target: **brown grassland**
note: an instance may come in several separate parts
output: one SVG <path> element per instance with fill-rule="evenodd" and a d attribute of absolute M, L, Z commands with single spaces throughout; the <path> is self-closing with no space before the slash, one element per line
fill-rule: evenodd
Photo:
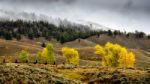
<path fill-rule="evenodd" d="M 54 83 L 58 84 L 63 83 L 67 84 L 86 83 L 92 83 L 90 84 L 97 83 L 106 83 L 108 84 L 113 83 L 117 84 L 124 83 L 122 84 L 131 83 L 133 84 L 138 83 L 145 83 L 149 84 L 150 82 L 150 45 L 150 41 L 145 38 L 141 39 L 135 39 L 134 37 L 130 38 L 126 38 L 123 36 L 118 36 L 114 38 L 110 37 L 106 35 L 103 35 L 98 38 L 96 36 L 90 37 L 86 39 L 81 39 L 81 41 L 76 40 L 74 41 L 61 44 L 53 39 L 51 41 L 53 44 L 55 49 L 56 57 L 57 62 L 56 65 L 52 65 L 46 64 L 48 65 L 40 64 L 34 64 L 36 57 L 37 52 L 42 50 L 41 44 L 43 41 L 46 42 L 43 38 L 31 40 L 24 38 L 20 41 L 13 40 L 9 41 L 8 41 L 1 39 L 0 40 L 0 83 L 3 84 L 3 83 L 8 84 L 17 84 L 17 83 L 21 84 L 34 83 L 32 84 Z M 104 45 L 107 41 L 120 44 L 128 48 L 128 50 L 135 52 L 136 60 L 135 68 L 123 70 L 124 69 L 109 67 L 102 67 L 100 63 L 101 58 L 98 56 L 94 54 L 94 47 L 96 44 L 100 44 Z M 61 51 L 60 51 L 62 47 L 67 47 L 73 47 L 77 49 L 78 49 L 80 56 L 80 65 L 79 67 L 71 66 L 66 66 L 64 65 L 65 61 L 65 59 L 62 55 Z M 18 56 L 19 52 L 23 49 L 27 49 L 28 50 L 30 54 L 29 59 L 29 63 L 14 63 L 17 58 L 18 60 Z M 4 58 L 6 63 L 4 63 L 3 64 Z"/>

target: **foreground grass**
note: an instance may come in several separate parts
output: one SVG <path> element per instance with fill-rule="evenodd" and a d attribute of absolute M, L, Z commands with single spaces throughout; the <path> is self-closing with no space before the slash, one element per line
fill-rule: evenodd
<path fill-rule="evenodd" d="M 150 84 L 150 72 L 149 70 L 135 69 L 127 69 L 125 70 L 117 68 L 103 67 L 87 67 L 83 66 L 77 67 L 71 66 L 57 65 L 53 65 L 35 64 L 23 64 L 8 63 L 4 64 L 0 64 L 0 83 L 5 84 L 3 83 L 10 84 L 25 84 L 29 83 L 36 84 L 49 84 L 53 83 L 58 84 L 71 84 L 86 83 L 84 84 L 91 83 L 118 83 L 118 84 L 122 83 L 126 84 L 127 83 L 132 83 L 134 84 L 139 83 Z"/>

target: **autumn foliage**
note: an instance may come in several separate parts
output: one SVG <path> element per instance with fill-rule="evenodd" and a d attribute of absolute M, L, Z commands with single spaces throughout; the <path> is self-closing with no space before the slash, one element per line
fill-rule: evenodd
<path fill-rule="evenodd" d="M 66 64 L 79 65 L 79 55 L 77 50 L 73 48 L 69 48 L 66 47 L 62 48 L 62 53 L 64 57 L 65 55 L 66 60 Z"/>
<path fill-rule="evenodd" d="M 37 63 L 42 63 L 42 59 L 41 52 L 38 52 L 36 57 Z"/>
<path fill-rule="evenodd" d="M 28 60 L 29 54 L 26 50 L 22 50 L 19 54 L 19 61 L 22 62 L 27 62 Z"/>
<path fill-rule="evenodd" d="M 56 61 L 55 56 L 53 45 L 50 43 L 48 43 L 45 48 L 43 48 L 42 52 L 39 52 L 37 53 L 37 57 L 36 58 L 38 63 L 46 62 L 50 64 L 55 64 Z"/>
<path fill-rule="evenodd" d="M 103 47 L 100 45 L 96 45 L 95 48 L 95 54 L 100 55 L 102 58 L 102 62 L 100 63 L 104 66 L 121 67 L 126 68 L 133 68 L 134 66 L 135 60 L 135 56 L 132 52 L 128 52 L 127 49 L 117 44 L 113 44 L 109 42 Z"/>

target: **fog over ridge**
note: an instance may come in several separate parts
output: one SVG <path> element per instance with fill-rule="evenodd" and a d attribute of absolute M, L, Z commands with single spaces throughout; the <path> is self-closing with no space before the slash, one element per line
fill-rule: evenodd
<path fill-rule="evenodd" d="M 129 31 L 133 31 L 137 30 L 147 32 L 145 33 L 149 33 L 150 31 L 150 0 L 0 0 L 0 17 L 16 19 L 22 18 L 27 19 L 50 19 L 46 17 L 51 17 L 55 18 L 59 17 L 64 19 L 65 18 L 72 21 L 76 22 L 85 21 L 93 22 L 115 29 L 117 29 Z"/>

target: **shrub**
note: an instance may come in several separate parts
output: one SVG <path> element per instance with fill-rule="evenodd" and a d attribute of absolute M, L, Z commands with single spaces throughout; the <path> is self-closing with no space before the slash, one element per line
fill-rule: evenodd
<path fill-rule="evenodd" d="M 27 62 L 28 60 L 29 54 L 26 50 L 22 50 L 19 55 L 19 58 L 20 62 Z"/>
<path fill-rule="evenodd" d="M 96 45 L 95 48 L 95 54 L 97 54 L 101 56 L 102 58 L 102 62 L 100 63 L 104 66 L 108 66 L 119 67 L 117 66 L 121 67 L 132 68 L 134 67 L 135 60 L 135 57 L 133 53 L 132 52 L 128 52 L 127 49 L 117 44 L 113 44 L 109 42 L 103 47 L 99 45 Z"/>
<path fill-rule="evenodd" d="M 73 48 L 69 48 L 66 47 L 62 48 L 63 57 L 64 55 L 66 59 L 66 64 L 79 65 L 79 55 L 77 50 Z"/>
<path fill-rule="evenodd" d="M 46 47 L 46 44 L 44 42 L 40 45 L 43 47 Z"/>

